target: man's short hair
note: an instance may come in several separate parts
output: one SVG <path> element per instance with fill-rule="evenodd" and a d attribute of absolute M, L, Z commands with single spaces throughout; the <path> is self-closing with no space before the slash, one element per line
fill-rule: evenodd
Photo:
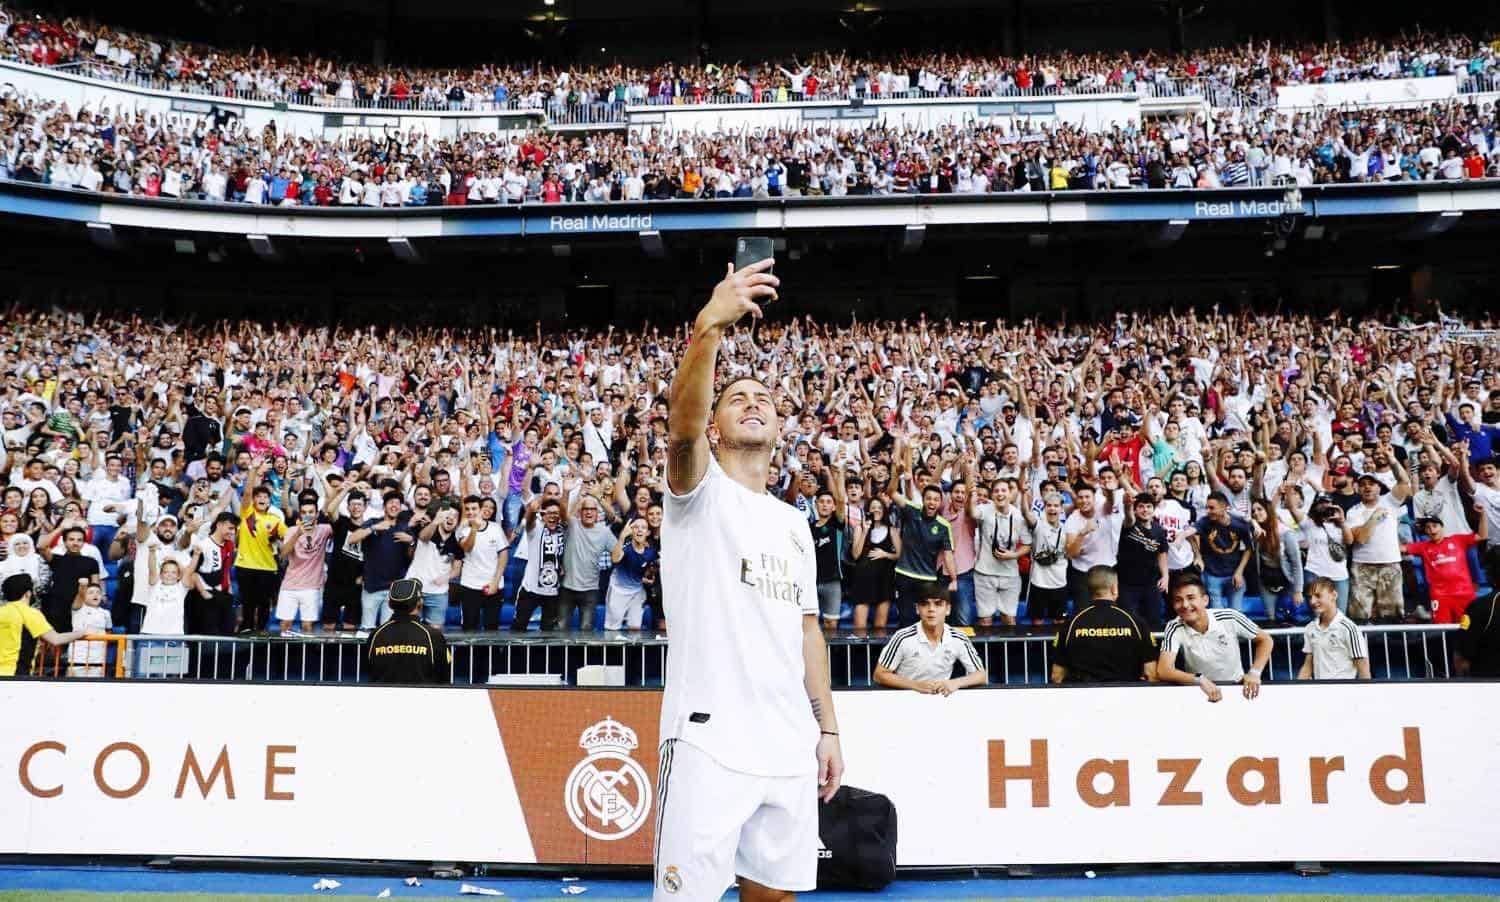
<path fill-rule="evenodd" d="M 404 499 L 400 492 L 394 491 L 387 491 L 382 496 L 382 504 L 388 503 L 393 500 L 404 503 Z"/>
<path fill-rule="evenodd" d="M 1230 505 L 1230 501 L 1228 497 L 1223 491 L 1215 490 L 1209 494 L 1206 500 L 1209 501 L 1217 501 L 1227 507 Z"/>
<path fill-rule="evenodd" d="M 34 590 L 33 578 L 27 573 L 16 573 L 6 578 L 0 585 L 0 593 L 6 602 L 18 601 Z"/>
<path fill-rule="evenodd" d="M 261 485 L 257 485 L 252 493 L 252 497 L 259 497 L 264 496 L 268 498 L 272 495 L 271 491 L 268 486 Z"/>
<path fill-rule="evenodd" d="M 711 406 L 711 413 L 716 413 L 723 399 L 729 394 L 729 390 L 734 386 L 743 381 L 752 381 L 764 388 L 769 394 L 770 388 L 763 381 L 753 376 L 744 375 L 733 378 L 725 384 Z"/>
<path fill-rule="evenodd" d="M 65 540 L 69 538 L 75 533 L 82 539 L 86 537 L 86 532 L 82 527 L 76 526 L 72 526 L 67 528 L 63 531 L 62 536 Z"/>
<path fill-rule="evenodd" d="M 1175 596 L 1179 590 L 1189 587 L 1196 587 L 1203 594 L 1207 595 L 1207 589 L 1204 580 L 1196 573 L 1188 571 L 1183 571 L 1174 576 L 1169 587 L 1169 596 Z"/>
<path fill-rule="evenodd" d="M 1098 598 L 1117 589 L 1118 585 L 1118 576 L 1115 568 L 1105 565 L 1098 565 L 1091 568 L 1087 573 L 1087 588 L 1091 598 Z"/>
<path fill-rule="evenodd" d="M 481 505 L 484 499 L 483 496 L 477 494 L 473 494 L 464 497 L 462 500 L 462 504 L 466 506 L 470 504 Z"/>
<path fill-rule="evenodd" d="M 211 527 L 215 528 L 222 523 L 238 526 L 239 520 L 237 516 L 229 511 L 225 511 L 217 515 Z"/>

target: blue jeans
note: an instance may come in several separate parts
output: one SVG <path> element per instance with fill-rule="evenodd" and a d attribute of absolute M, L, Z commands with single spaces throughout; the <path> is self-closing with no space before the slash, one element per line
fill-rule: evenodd
<path fill-rule="evenodd" d="M 974 574 L 972 569 L 957 575 L 957 585 L 952 612 L 953 625 L 960 626 L 972 626 L 976 623 L 977 611 Z"/>
<path fill-rule="evenodd" d="M 109 549 L 119 529 L 118 525 L 96 525 L 91 527 L 92 533 L 92 543 L 98 550 L 103 560 L 109 561 Z"/>
<path fill-rule="evenodd" d="M 504 525 L 507 531 L 514 531 L 519 521 L 524 505 L 520 492 L 513 492 L 506 497 L 501 514 Z"/>
<path fill-rule="evenodd" d="M 371 630 L 390 619 L 392 613 L 388 604 L 389 586 L 385 589 L 372 592 L 368 591 L 361 591 L 361 615 L 360 630 Z"/>
<path fill-rule="evenodd" d="M 429 593 L 423 592 L 422 613 L 424 621 L 429 625 L 440 628 L 445 625 L 449 601 L 448 591 Z"/>
<path fill-rule="evenodd" d="M 1147 628 L 1154 631 L 1162 628 L 1163 594 L 1158 588 L 1156 582 L 1143 586 L 1120 585 L 1117 606 L 1137 616 Z"/>
<path fill-rule="evenodd" d="M 1245 588 L 1243 580 L 1238 588 L 1233 585 L 1233 576 L 1220 576 L 1204 573 L 1203 577 L 1210 599 L 1212 608 L 1232 608 L 1243 613 L 1246 609 L 1244 604 Z"/>

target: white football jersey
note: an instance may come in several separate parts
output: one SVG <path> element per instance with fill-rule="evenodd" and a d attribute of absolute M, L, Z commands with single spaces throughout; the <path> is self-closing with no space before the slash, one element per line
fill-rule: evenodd
<path fill-rule="evenodd" d="M 804 616 L 818 614 L 815 553 L 808 521 L 799 511 L 763 492 L 752 491 L 733 481 L 711 457 L 701 483 L 686 495 L 665 492 L 661 568 L 664 607 L 671 623 L 659 739 L 677 739 L 699 747 L 726 768 L 758 776 L 797 776 L 816 772 L 815 748 L 820 734 L 804 685 Z"/>

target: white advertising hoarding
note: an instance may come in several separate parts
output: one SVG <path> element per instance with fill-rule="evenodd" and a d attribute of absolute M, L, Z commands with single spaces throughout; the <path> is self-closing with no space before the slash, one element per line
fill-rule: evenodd
<path fill-rule="evenodd" d="M 645 690 L 394 688 L 327 686 L 8 682 L 0 684 L 0 853 L 200 855 L 598 864 L 649 864 L 660 693 Z M 850 784 L 888 794 L 898 810 L 901 866 L 1141 862 L 1379 861 L 1500 862 L 1489 819 L 1500 802 L 1500 728 L 1489 714 L 1500 702 L 1500 683 L 1373 684 L 1269 685 L 1255 702 L 1229 691 L 1213 706 L 1193 687 L 974 689 L 946 698 L 882 691 L 836 693 Z"/>

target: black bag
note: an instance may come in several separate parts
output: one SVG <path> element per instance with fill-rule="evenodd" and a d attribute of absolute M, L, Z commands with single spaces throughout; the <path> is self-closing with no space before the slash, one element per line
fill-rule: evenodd
<path fill-rule="evenodd" d="M 829 803 L 819 805 L 819 833 L 822 847 L 819 854 L 817 885 L 819 890 L 853 889 L 875 891 L 883 889 L 894 881 L 896 869 L 897 829 L 896 809 L 887 796 L 844 785 Z"/>

